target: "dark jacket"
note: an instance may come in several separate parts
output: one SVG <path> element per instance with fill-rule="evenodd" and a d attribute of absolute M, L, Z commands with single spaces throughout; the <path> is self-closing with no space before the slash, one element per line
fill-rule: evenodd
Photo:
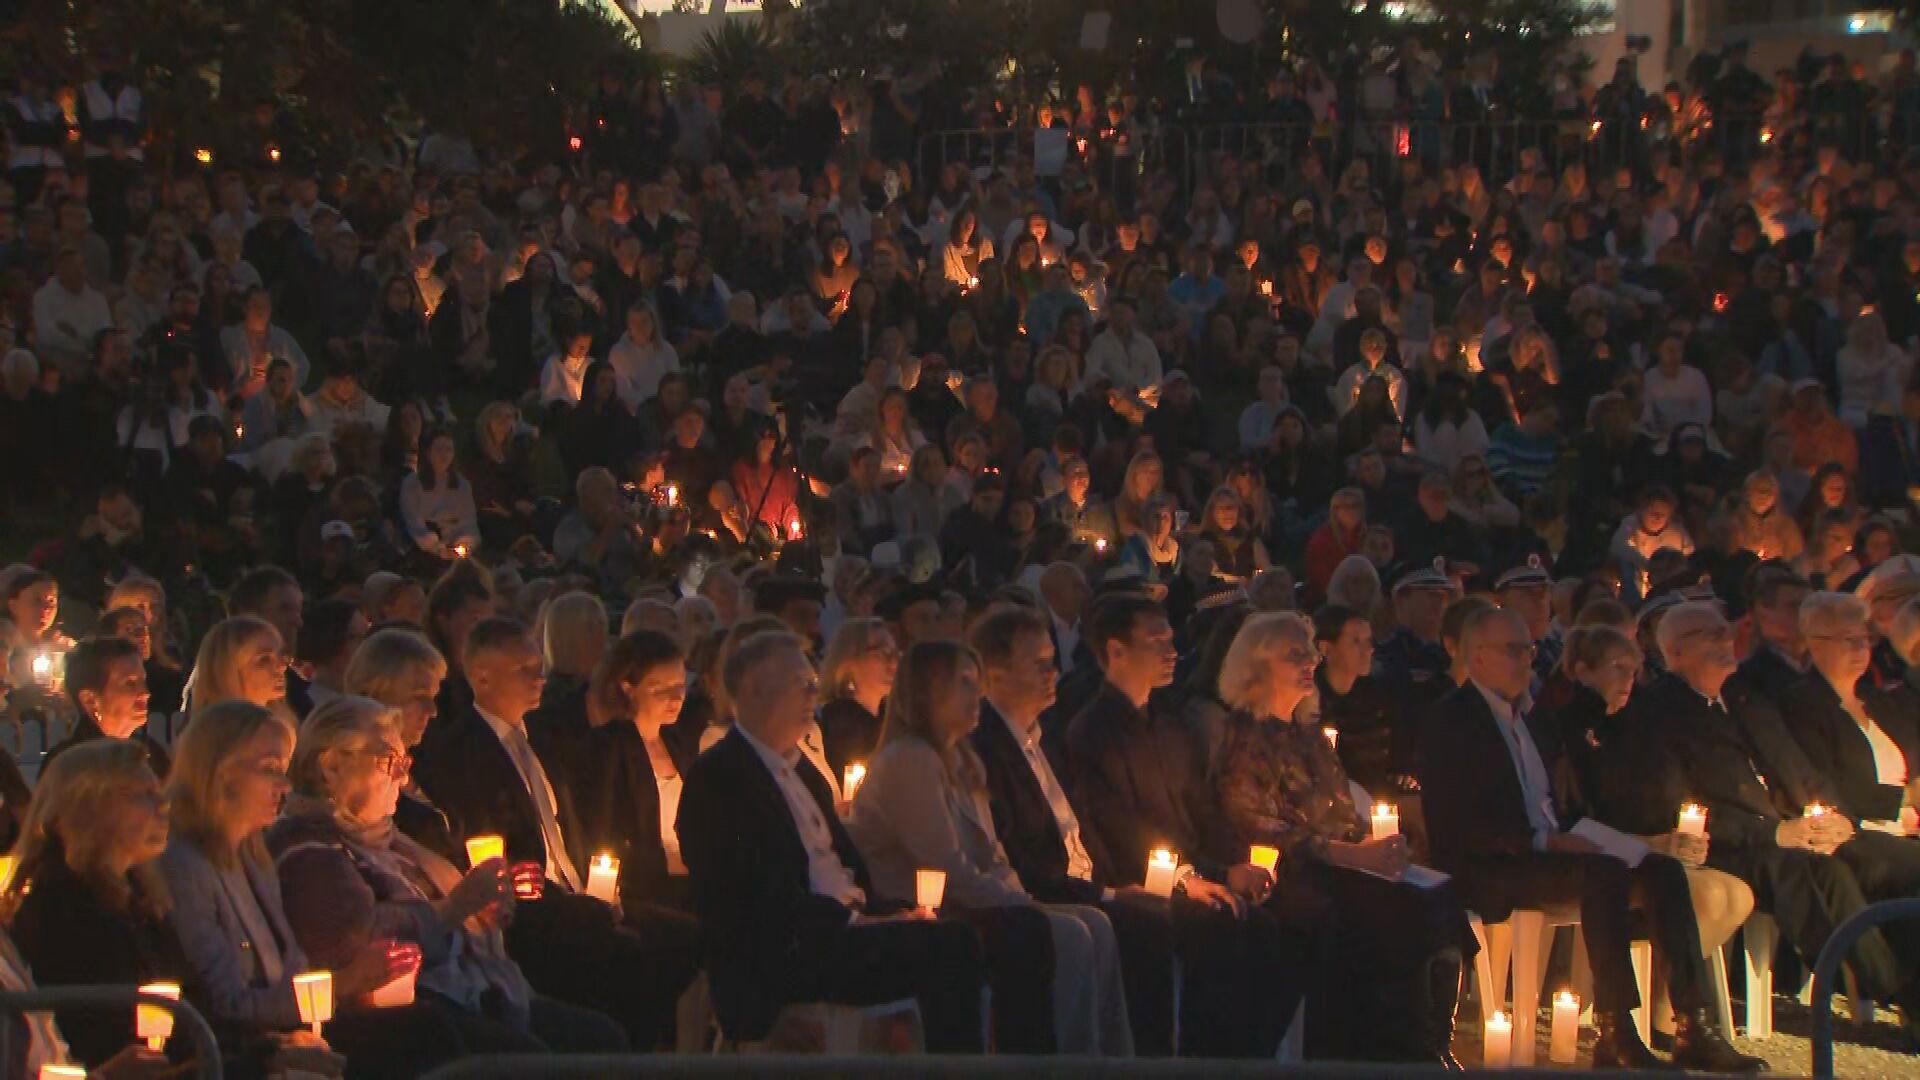
<path fill-rule="evenodd" d="M 1069 876 L 1066 846 L 1051 807 L 1017 740 L 995 708 L 983 699 L 979 724 L 969 738 L 985 769 L 993 827 L 1025 890 L 1042 902 L 1098 904 L 1102 891 L 1098 885 Z"/>
<path fill-rule="evenodd" d="M 810 887 L 807 852 L 777 780 L 736 728 L 695 761 L 688 771 L 677 826 L 684 859 L 692 876 L 694 909 L 706 932 L 707 965 L 715 1008 L 725 1029 L 747 1039 L 762 1038 L 801 976 L 796 968 L 828 942 L 847 932 L 854 912 L 831 897 L 815 894 Z M 835 850 L 867 897 L 863 912 L 878 915 L 905 909 L 907 905 L 877 897 L 864 860 L 835 814 L 827 781 L 802 756 L 795 768 L 827 821 Z"/>
<path fill-rule="evenodd" d="M 848 764 L 869 762 L 876 752 L 883 727 L 883 719 L 869 712 L 857 701 L 848 696 L 828 702 L 819 710 L 818 721 L 822 731 L 827 760 L 834 769 L 843 771 Z"/>
<path fill-rule="evenodd" d="M 577 866 L 585 866 L 592 855 L 607 851 L 620 860 L 619 889 L 623 899 L 678 907 L 686 902 L 686 880 L 671 878 L 661 836 L 659 791 L 648 749 L 638 730 L 630 723 L 614 721 L 586 735 L 568 766 L 576 828 L 567 837 Z M 673 764 L 683 772 L 692 760 L 675 757 Z"/>
<path fill-rule="evenodd" d="M 1520 779 L 1498 722 L 1477 684 L 1470 681 L 1443 697 L 1423 727 L 1419 776 L 1433 860 L 1438 868 L 1450 871 L 1484 857 L 1532 855 L 1534 838 Z M 1564 829 L 1583 815 L 1577 805 L 1561 810 L 1561 799 L 1555 799 L 1558 824 Z M 1551 781 L 1558 761 L 1548 756 L 1548 747 L 1536 745 Z"/>
<path fill-rule="evenodd" d="M 455 715 L 440 717 L 446 724 L 441 737 L 420 746 L 412 777 L 446 817 L 454 835 L 461 837 L 496 834 L 504 838 L 507 857 L 512 862 L 531 861 L 546 865 L 547 852 L 536 806 L 509 753 L 473 705 L 468 705 Z M 546 740 L 530 730 L 529 736 L 557 797 L 555 811 L 563 836 L 569 834 L 570 816 L 564 774 L 553 765 Z M 464 857 L 455 865 L 466 866 Z"/>
<path fill-rule="evenodd" d="M 92 717 L 82 714 L 68 738 L 49 749 L 39 767 L 42 775 L 55 759 L 70 748 L 107 737 Z M 169 755 L 150 735 L 146 729 L 142 728 L 131 735 L 129 741 L 141 747 L 146 754 L 148 764 L 157 778 L 164 782 L 168 777 L 171 763 Z"/>
<path fill-rule="evenodd" d="M 1794 718 L 1790 731 L 1814 768 L 1828 780 L 1834 790 L 1837 808 L 1854 821 L 1897 819 L 1904 799 L 1903 786 L 1879 784 L 1872 748 L 1864 732 L 1842 705 L 1830 682 L 1817 671 L 1812 671 L 1789 689 L 1782 704 L 1787 715 Z M 1876 688 L 1863 678 L 1857 690 L 1862 705 L 1873 722 L 1898 746 L 1911 777 L 1920 766 L 1920 733 L 1903 697 Z"/>
<path fill-rule="evenodd" d="M 1648 740 L 1661 771 L 1646 780 L 1672 815 L 1685 800 L 1701 803 L 1708 810 L 1708 829 L 1714 847 L 1771 849 L 1784 810 L 1797 814 L 1799 808 L 1789 805 L 1785 785 L 1758 748 L 1745 726 L 1738 700 L 1725 712 L 1712 708 L 1701 695 L 1671 674 L 1637 692 L 1630 711 L 1634 738 Z"/>

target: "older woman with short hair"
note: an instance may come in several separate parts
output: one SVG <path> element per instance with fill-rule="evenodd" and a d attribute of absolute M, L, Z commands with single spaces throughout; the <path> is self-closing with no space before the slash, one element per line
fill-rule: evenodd
<path fill-rule="evenodd" d="M 392 816 L 411 764 L 390 708 L 366 697 L 344 696 L 317 707 L 302 726 L 289 769 L 292 789 L 279 820 L 266 832 L 266 844 L 275 861 L 287 921 L 301 949 L 320 967 L 346 967 L 378 938 L 417 945 L 422 958 L 415 998 L 452 1023 L 471 1052 L 545 1052 L 551 1049 L 619 1051 L 627 1046 L 623 1034 L 609 1018 L 537 996 L 506 952 L 497 925 L 513 903 L 513 876 L 503 859 L 487 860 L 466 873 L 396 830 Z"/>
<path fill-rule="evenodd" d="M 1818 591 L 1806 597 L 1799 614 L 1800 631 L 1807 644 L 1812 669 L 1787 691 L 1782 713 L 1792 719 L 1791 731 L 1812 765 L 1831 782 L 1842 813 L 1857 824 L 1866 823 L 1897 829 L 1903 810 L 1920 805 L 1920 728 L 1902 696 L 1891 694 L 1866 680 L 1873 642 L 1869 604 L 1850 594 Z M 1916 885 L 1920 887 L 1920 860 L 1904 860 L 1915 863 Z"/>
<path fill-rule="evenodd" d="M 1318 661 L 1313 624 L 1293 613 L 1263 613 L 1248 617 L 1228 649 L 1219 675 L 1219 698 L 1232 710 L 1219 781 L 1224 818 L 1242 844 L 1271 846 L 1280 852 L 1279 881 L 1284 888 L 1329 898 L 1347 915 L 1337 948 L 1348 988 L 1379 1001 L 1351 999 L 1335 1015 L 1368 1017 L 1369 1045 L 1358 1030 L 1345 1031 L 1349 1052 L 1393 1060 L 1450 1063 L 1457 986 L 1463 964 L 1477 949 L 1463 909 L 1448 886 L 1418 887 L 1399 881 L 1411 866 L 1404 837 L 1371 838 L 1368 814 L 1355 803 L 1356 791 L 1310 711 L 1298 708 L 1315 690 Z"/>
<path fill-rule="evenodd" d="M 277 817 L 288 788 L 286 772 L 296 743 L 293 731 L 274 711 L 242 699 L 201 706 L 175 746 L 175 762 L 169 784 L 171 836 L 158 864 L 174 903 L 173 920 L 186 959 L 185 981 L 198 988 L 201 1003 L 226 1047 L 284 1043 L 303 1027 L 292 977 L 313 968 L 286 919 L 280 885 L 263 837 Z M 326 1027 L 327 1044 L 349 1057 L 349 1076 L 413 1077 L 459 1055 L 465 1047 L 457 1030 L 437 1013 L 420 1007 L 371 1009 L 364 1000 L 373 991 L 419 968 L 419 948 L 382 938 L 357 948 L 334 971 L 335 1018 Z"/>

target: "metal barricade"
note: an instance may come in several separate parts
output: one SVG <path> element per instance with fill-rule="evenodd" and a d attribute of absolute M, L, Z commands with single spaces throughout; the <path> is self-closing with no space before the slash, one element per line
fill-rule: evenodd
<path fill-rule="evenodd" d="M 1867 931 L 1888 922 L 1903 919 L 1920 919 L 1920 898 L 1878 902 L 1866 907 L 1835 929 L 1821 949 L 1814 965 L 1812 988 L 1813 1025 L 1811 1042 L 1812 1076 L 1817 1080 L 1830 1080 L 1834 1075 L 1833 1027 L 1831 999 L 1839 966 L 1857 939 Z"/>
<path fill-rule="evenodd" d="M 26 991 L 0 993 L 0 1010 L 7 1014 L 65 1009 L 102 1010 L 115 1008 L 132 1010 L 137 1004 L 164 1008 L 174 1016 L 176 1033 L 183 1028 L 195 1045 L 196 1076 L 204 1080 L 221 1080 L 223 1072 L 218 1043 L 205 1018 L 191 1005 L 173 998 L 140 992 L 135 986 L 95 985 L 39 988 Z M 9 1044 L 12 1033 L 11 1023 L 0 1023 L 0 1062 L 12 1060 Z"/>

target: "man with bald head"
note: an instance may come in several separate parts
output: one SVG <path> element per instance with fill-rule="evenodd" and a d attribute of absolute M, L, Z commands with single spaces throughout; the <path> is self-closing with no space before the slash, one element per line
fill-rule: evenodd
<path fill-rule="evenodd" d="M 734 1039 L 764 1040 L 782 1006 L 817 1001 L 867 1006 L 913 996 L 920 1006 L 930 1053 L 979 1052 L 982 1048 L 980 997 L 983 974 L 981 947 L 974 930 L 962 923 L 933 920 L 932 912 L 876 894 L 866 864 L 836 816 L 829 784 L 799 751 L 800 738 L 811 728 L 819 682 L 801 639 L 787 632 L 763 632 L 743 640 L 723 668 L 722 681 L 735 706 L 735 726 L 687 771 L 676 827 L 690 876 L 695 909 L 706 932 L 713 1001 L 722 1026 Z"/>
<path fill-rule="evenodd" d="M 1660 624 L 1657 637 L 1669 673 L 1636 695 L 1626 716 L 1629 744 L 1637 745 L 1649 817 L 1672 822 L 1683 800 L 1701 804 L 1707 811 L 1709 847 L 1705 864 L 1742 878 L 1753 890 L 1757 909 L 1772 914 L 1803 957 L 1815 957 L 1835 928 L 1867 904 L 1881 875 L 1858 844 L 1839 854 L 1854 831 L 1844 814 L 1805 817 L 1802 808 L 1812 803 L 1837 804 L 1830 786 L 1794 748 L 1791 739 L 1762 737 L 1780 719 L 1767 704 L 1741 696 L 1734 672 L 1733 630 L 1714 603 L 1694 601 L 1671 608 Z M 1847 962 L 1870 995 L 1901 1004 L 1908 1017 L 1920 1016 L 1920 935 L 1890 927 L 1870 930 L 1855 943 Z"/>
<path fill-rule="evenodd" d="M 1524 618 L 1509 609 L 1491 609 L 1469 616 L 1462 630 L 1468 681 L 1441 700 L 1423 730 L 1419 776 L 1435 865 L 1453 874 L 1462 903 L 1489 920 L 1505 919 L 1514 908 L 1577 908 L 1592 962 L 1599 1038 L 1594 1051 L 1594 1067 L 1663 1068 L 1638 1037 L 1629 1013 L 1640 1004 L 1631 965 L 1632 909 L 1640 908 L 1658 954 L 1665 958 L 1676 1021 L 1675 1062 L 1685 1067 L 1718 1072 L 1756 1072 L 1764 1062 L 1740 1054 L 1718 1033 L 1706 990 L 1707 969 L 1683 864 L 1651 853 L 1634 865 L 1604 853 L 1588 839 L 1566 831 L 1584 815 L 1576 793 L 1556 792 L 1551 781 L 1557 760 L 1544 760 L 1527 727 L 1535 634 Z"/>

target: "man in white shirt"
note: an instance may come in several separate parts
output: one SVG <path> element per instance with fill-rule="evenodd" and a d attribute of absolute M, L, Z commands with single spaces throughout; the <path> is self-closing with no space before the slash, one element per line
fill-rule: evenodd
<path fill-rule="evenodd" d="M 1130 393 L 1136 393 L 1148 387 L 1158 388 L 1163 376 L 1162 362 L 1152 339 L 1136 329 L 1137 307 L 1130 297 L 1118 297 L 1109 300 L 1109 327 L 1096 337 L 1088 348 L 1084 381 L 1089 384 L 1098 378 L 1106 378 L 1114 388 Z"/>
<path fill-rule="evenodd" d="M 83 252 L 76 245 L 64 244 L 57 249 L 53 277 L 34 294 L 32 310 L 35 350 L 43 364 L 52 363 L 69 380 L 85 375 L 95 336 L 113 325 L 110 305 L 105 295 L 88 284 Z"/>

